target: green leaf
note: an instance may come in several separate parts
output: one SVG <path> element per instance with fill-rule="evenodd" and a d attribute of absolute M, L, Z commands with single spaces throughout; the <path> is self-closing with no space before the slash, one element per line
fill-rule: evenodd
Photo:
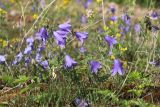
<path fill-rule="evenodd" d="M 12 84 L 14 80 L 14 78 L 13 77 L 8 75 L 3 75 L 5 76 L 1 76 L 0 79 L 2 79 L 2 81 L 3 81 L 9 85 L 13 85 Z"/>
<path fill-rule="evenodd" d="M 108 90 L 101 90 L 97 91 L 97 93 L 103 95 L 109 99 L 111 98 L 113 102 L 118 102 L 120 100 L 118 98 L 112 91 Z"/>
<path fill-rule="evenodd" d="M 131 72 L 129 76 L 129 80 L 133 81 L 138 80 L 140 80 L 142 76 L 141 73 L 137 71 L 132 71 L 134 72 Z"/>
<path fill-rule="evenodd" d="M 30 78 L 23 75 L 20 75 L 22 76 L 18 76 L 20 77 L 13 82 L 13 83 L 18 84 L 22 83 L 27 82 Z"/>
<path fill-rule="evenodd" d="M 111 91 L 110 90 L 101 90 L 99 91 L 96 92 L 103 95 L 107 95 L 111 94 Z"/>
<path fill-rule="evenodd" d="M 136 89 L 131 89 L 133 90 L 129 90 L 127 91 L 133 93 L 138 97 L 140 97 L 143 91 L 144 90 Z"/>

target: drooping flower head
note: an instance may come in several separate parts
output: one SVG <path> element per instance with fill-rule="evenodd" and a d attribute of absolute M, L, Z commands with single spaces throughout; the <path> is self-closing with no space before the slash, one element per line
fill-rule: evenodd
<path fill-rule="evenodd" d="M 0 55 L 0 63 L 4 63 L 6 60 L 6 56 L 4 55 Z"/>
<path fill-rule="evenodd" d="M 125 33 L 127 34 L 130 30 L 130 26 L 126 26 L 124 30 Z"/>
<path fill-rule="evenodd" d="M 140 24 L 135 24 L 134 27 L 134 29 L 136 33 L 140 33 L 141 29 L 141 28 Z"/>
<path fill-rule="evenodd" d="M 150 14 L 150 18 L 154 20 L 157 20 L 159 16 L 157 12 L 155 11 L 154 11 Z"/>
<path fill-rule="evenodd" d="M 86 52 L 86 48 L 85 47 L 81 47 L 80 50 L 81 54 L 82 53 Z"/>
<path fill-rule="evenodd" d="M 116 39 L 110 36 L 105 36 L 105 40 L 108 44 L 110 48 L 113 48 L 114 45 L 118 43 Z"/>
<path fill-rule="evenodd" d="M 38 54 L 37 52 L 35 60 L 39 63 L 42 61 L 42 56 L 39 52 Z"/>
<path fill-rule="evenodd" d="M 149 62 L 149 64 L 154 65 L 156 67 L 160 67 L 160 60 L 159 59 L 154 61 Z"/>
<path fill-rule="evenodd" d="M 71 32 L 71 24 L 67 23 L 63 23 L 65 24 L 60 24 L 59 27 L 63 32 L 63 30 L 66 31 Z"/>
<path fill-rule="evenodd" d="M 27 46 L 24 51 L 24 54 L 31 54 L 32 52 L 32 47 L 31 46 Z"/>
<path fill-rule="evenodd" d="M 118 17 L 117 16 L 113 16 L 109 19 L 114 22 L 117 21 Z"/>
<path fill-rule="evenodd" d="M 31 61 L 32 60 L 28 57 L 25 57 L 25 66 L 28 66 Z"/>
<path fill-rule="evenodd" d="M 65 66 L 64 64 L 65 68 L 71 68 L 76 65 L 77 65 L 77 62 L 72 59 L 69 55 L 66 55 L 65 58 Z"/>
<path fill-rule="evenodd" d="M 92 61 L 89 62 L 91 68 L 91 72 L 97 74 L 97 72 L 100 71 L 98 70 L 102 68 L 101 63 L 97 61 L 92 60 Z"/>
<path fill-rule="evenodd" d="M 27 42 L 29 46 L 33 46 L 34 40 L 34 38 L 32 37 L 28 38 L 27 37 L 26 42 Z"/>
<path fill-rule="evenodd" d="M 38 52 L 39 53 L 40 53 L 45 50 L 46 46 L 45 44 L 40 44 L 37 50 Z"/>
<path fill-rule="evenodd" d="M 91 5 L 92 1 L 93 0 L 87 0 L 87 1 L 84 5 L 84 6 L 86 9 Z"/>
<path fill-rule="evenodd" d="M 66 44 L 66 37 L 65 37 L 62 35 L 56 32 L 53 32 L 56 42 L 61 48 L 65 48 Z"/>
<path fill-rule="evenodd" d="M 124 75 L 123 63 L 122 62 L 121 63 L 119 59 L 115 59 L 114 61 L 114 65 L 112 71 L 112 76 L 114 76 L 118 73 L 120 75 Z"/>
<path fill-rule="evenodd" d="M 55 32 L 63 38 L 67 38 L 67 37 L 69 33 L 70 32 L 62 30 L 58 30 Z"/>
<path fill-rule="evenodd" d="M 40 39 L 44 42 L 47 42 L 45 41 L 49 38 L 49 34 L 46 28 L 44 27 L 42 27 L 38 33 L 36 35 L 37 37 L 35 38 Z"/>
<path fill-rule="evenodd" d="M 55 38 L 56 42 L 61 48 L 65 48 L 66 42 L 67 37 L 70 32 L 71 34 L 71 25 L 70 24 L 66 22 L 67 23 L 61 24 L 59 26 L 60 30 L 54 31 L 53 30 L 53 34 Z"/>
<path fill-rule="evenodd" d="M 74 104 L 78 107 L 88 107 L 90 104 L 89 105 L 88 101 L 82 100 L 78 98 L 76 98 L 74 102 Z"/>
<path fill-rule="evenodd" d="M 113 14 L 115 14 L 116 10 L 116 9 L 113 5 L 112 7 L 111 5 L 110 10 L 112 13 Z"/>
<path fill-rule="evenodd" d="M 88 37 L 88 33 L 86 32 L 76 32 L 76 35 L 77 39 L 83 43 L 85 39 L 86 40 Z"/>
<path fill-rule="evenodd" d="M 125 26 L 126 25 L 121 24 L 119 27 L 121 31 L 121 35 L 123 35 L 123 36 L 127 34 L 130 30 L 130 26 L 129 25 Z"/>
<path fill-rule="evenodd" d="M 49 67 L 50 69 L 49 64 L 47 60 L 43 61 L 39 64 L 46 70 L 49 69 Z"/>
<path fill-rule="evenodd" d="M 153 25 L 151 29 L 153 32 L 156 32 L 160 30 L 160 28 L 157 26 Z"/>
<path fill-rule="evenodd" d="M 122 14 L 122 20 L 126 23 L 124 24 L 131 25 L 131 18 L 128 14 L 124 14 L 123 16 Z"/>
<path fill-rule="evenodd" d="M 15 58 L 15 60 L 13 62 L 14 65 L 16 65 L 22 60 L 23 56 L 22 52 L 20 52 Z"/>

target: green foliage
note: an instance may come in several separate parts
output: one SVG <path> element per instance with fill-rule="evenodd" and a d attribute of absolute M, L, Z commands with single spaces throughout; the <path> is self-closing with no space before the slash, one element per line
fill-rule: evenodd
<path fill-rule="evenodd" d="M 119 98 L 114 94 L 116 93 L 114 93 L 109 90 L 101 90 L 97 91 L 97 93 L 102 95 L 107 99 L 111 99 L 112 102 L 115 103 L 119 101 Z"/>
<path fill-rule="evenodd" d="M 6 82 L 6 85 L 12 86 L 13 85 L 14 77 L 9 75 L 3 75 L 5 76 L 1 76 L 0 78 L 3 82 L 4 81 L 5 84 Z"/>
<path fill-rule="evenodd" d="M 140 107 L 157 107 L 155 105 L 151 104 L 149 104 L 140 99 L 135 99 L 131 100 L 126 100 L 122 101 L 122 106 L 127 107 L 137 106 Z"/>
<path fill-rule="evenodd" d="M 130 81 L 136 81 L 142 79 L 142 75 L 141 72 L 135 71 L 134 71 L 130 73 L 128 79 Z"/>
<path fill-rule="evenodd" d="M 24 75 L 19 75 L 17 80 L 16 78 L 13 82 L 13 83 L 17 84 L 21 84 L 27 82 L 29 79 L 30 78 Z"/>
<path fill-rule="evenodd" d="M 142 94 L 143 90 L 141 89 L 132 89 L 127 91 L 136 95 L 135 97 L 140 97 Z"/>

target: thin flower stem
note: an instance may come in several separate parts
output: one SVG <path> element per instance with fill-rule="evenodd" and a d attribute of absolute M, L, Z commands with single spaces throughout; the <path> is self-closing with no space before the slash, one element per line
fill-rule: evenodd
<path fill-rule="evenodd" d="M 12 74 L 12 72 L 11 68 L 5 60 L 5 63 L 10 73 Z"/>
<path fill-rule="evenodd" d="M 56 0 L 54 0 L 50 2 L 51 3 L 47 5 L 40 14 L 31 27 L 27 32 L 22 39 L 21 45 L 19 49 L 20 50 L 24 41 L 24 40 L 32 30 L 36 24 L 37 24 L 39 19 L 44 16 L 44 14 L 52 5 Z"/>
<path fill-rule="evenodd" d="M 24 8 L 23 5 L 20 1 L 19 3 L 21 10 L 21 15 L 19 23 L 20 29 L 20 36 L 23 36 L 23 31 L 25 33 L 26 32 L 24 28 L 26 24 L 25 13 L 28 6 L 29 6 L 30 0 L 28 0 Z"/>
<path fill-rule="evenodd" d="M 155 54 L 155 50 L 157 42 L 157 38 L 153 37 L 152 36 L 152 41 L 153 47 L 151 52 L 150 53 L 146 66 L 145 72 L 147 72 L 149 65 L 148 61 L 149 63 L 153 57 L 153 62 L 154 60 Z"/>
<path fill-rule="evenodd" d="M 26 9 L 28 6 L 30 2 L 30 0 L 28 0 L 28 1 L 24 8 L 23 7 L 21 2 L 20 5 L 21 11 L 22 13 L 20 21 L 22 22 L 23 19 L 23 25 L 24 27 L 26 22 L 25 21 L 25 15 Z"/>
<path fill-rule="evenodd" d="M 117 95 L 120 93 L 123 88 L 123 87 L 125 84 L 128 78 L 131 71 L 133 67 L 133 64 L 132 64 L 125 79 L 124 80 L 120 88 L 118 88 L 119 90 L 117 93 Z M 139 47 L 137 49 L 138 52 L 139 50 L 143 45 L 144 43 L 144 39 L 142 43 L 141 44 L 140 46 L 139 44 Z M 135 51 L 134 58 L 136 56 L 136 52 Z"/>
<path fill-rule="evenodd" d="M 104 1 L 102 0 L 102 10 L 103 22 L 103 26 L 106 26 L 105 19 L 105 13 L 104 9 L 105 11 L 104 6 Z"/>
<path fill-rule="evenodd" d="M 84 27 L 79 30 L 85 30 L 92 26 L 97 24 L 98 23 L 102 21 L 102 19 L 99 20 L 94 23 Z"/>

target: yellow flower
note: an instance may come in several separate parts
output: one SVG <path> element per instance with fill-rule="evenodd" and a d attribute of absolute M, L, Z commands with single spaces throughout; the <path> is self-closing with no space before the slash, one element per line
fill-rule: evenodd
<path fill-rule="evenodd" d="M 121 35 L 122 34 L 118 33 L 116 35 L 117 38 L 121 37 Z"/>
<path fill-rule="evenodd" d="M 141 21 L 142 21 L 143 17 L 138 17 L 138 20 Z"/>
<path fill-rule="evenodd" d="M 103 30 L 104 29 L 106 31 L 109 29 L 108 26 L 104 26 Z"/>
<path fill-rule="evenodd" d="M 6 14 L 7 12 L 1 8 L 0 9 L 0 13 L 2 14 Z"/>
<path fill-rule="evenodd" d="M 127 66 L 127 61 L 124 61 L 123 64 L 124 68 L 128 67 Z"/>
<path fill-rule="evenodd" d="M 64 0 L 63 2 L 65 6 L 68 5 L 71 0 Z"/>
<path fill-rule="evenodd" d="M 19 38 L 14 38 L 10 40 L 11 43 L 15 43 L 21 41 L 21 39 Z"/>
<path fill-rule="evenodd" d="M 101 0 L 97 0 L 97 3 L 101 3 L 103 1 Z"/>
<path fill-rule="evenodd" d="M 38 18 L 38 14 L 34 14 L 33 16 L 33 20 L 34 18 L 35 20 Z"/>
<path fill-rule="evenodd" d="M 3 39 L 0 38 L 0 42 L 3 42 Z"/>
<path fill-rule="evenodd" d="M 3 39 L 2 46 L 2 47 L 6 47 L 8 44 L 8 42 L 4 40 Z"/>
<path fill-rule="evenodd" d="M 110 21 L 110 25 L 113 25 L 115 23 L 112 21 Z"/>
<path fill-rule="evenodd" d="M 15 3 L 17 1 L 13 0 L 10 0 L 11 3 Z"/>
<path fill-rule="evenodd" d="M 111 55 L 111 59 L 114 60 L 115 58 L 115 56 L 113 55 Z"/>
<path fill-rule="evenodd" d="M 123 48 L 120 48 L 120 50 L 124 52 L 125 51 L 127 51 L 127 47 Z"/>

